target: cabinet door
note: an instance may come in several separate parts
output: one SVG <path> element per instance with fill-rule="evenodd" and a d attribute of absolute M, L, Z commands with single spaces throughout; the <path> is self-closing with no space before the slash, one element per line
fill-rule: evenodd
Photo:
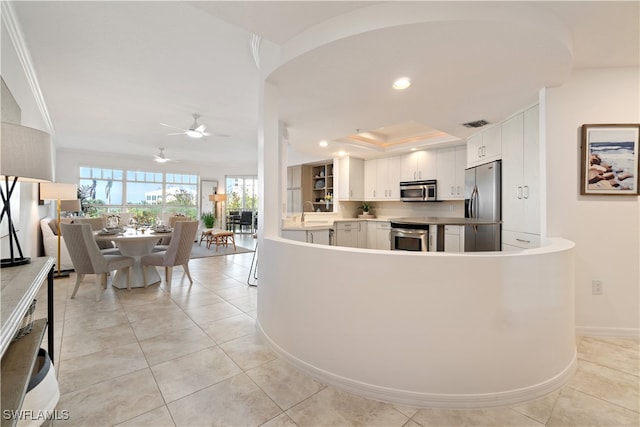
<path fill-rule="evenodd" d="M 414 152 L 406 155 L 401 156 L 401 181 L 412 181 L 418 179 L 417 170 L 417 159 Z"/>
<path fill-rule="evenodd" d="M 510 230 L 521 230 L 523 226 L 523 216 L 524 212 L 523 199 L 522 169 L 523 165 L 523 115 L 519 114 L 502 123 L 502 204 L 502 211 L 503 229 Z"/>
<path fill-rule="evenodd" d="M 358 240 L 357 247 L 360 248 L 367 248 L 367 241 L 368 237 L 367 230 L 367 225 L 365 221 L 358 221 L 356 224 L 356 228 L 358 232 L 357 236 Z"/>
<path fill-rule="evenodd" d="M 283 238 L 302 242 L 306 242 L 307 238 L 306 231 L 302 230 L 283 230 L 282 232 L 282 236 Z"/>
<path fill-rule="evenodd" d="M 399 183 L 401 180 L 401 160 L 400 156 L 394 156 L 386 159 L 387 161 L 387 182 L 386 180 L 387 198 L 389 200 L 400 200 Z"/>
<path fill-rule="evenodd" d="M 339 200 L 363 200 L 364 196 L 364 160 L 346 157 L 339 160 Z"/>
<path fill-rule="evenodd" d="M 456 199 L 464 199 L 465 172 L 467 159 L 466 154 L 466 146 L 459 146 L 455 148 L 455 190 Z"/>
<path fill-rule="evenodd" d="M 302 212 L 302 191 L 299 187 L 298 189 L 287 189 L 287 212 L 289 215 L 298 213 Z"/>
<path fill-rule="evenodd" d="M 287 168 L 287 188 L 300 188 L 302 185 L 302 165 L 292 166 Z"/>
<path fill-rule="evenodd" d="M 479 133 L 472 136 L 467 139 L 467 167 L 474 166 L 481 159 L 482 145 L 482 133 Z"/>
<path fill-rule="evenodd" d="M 501 135 L 502 126 L 497 125 L 490 128 L 483 132 L 483 160 L 489 161 L 500 158 L 502 152 L 502 148 Z"/>
<path fill-rule="evenodd" d="M 377 159 L 374 159 L 365 161 L 364 172 L 364 200 L 377 200 L 377 193 L 376 189 L 377 185 Z"/>
<path fill-rule="evenodd" d="M 456 199 L 456 149 L 452 147 L 437 150 L 437 194 L 438 200 L 449 200 Z"/>
<path fill-rule="evenodd" d="M 464 246 L 461 247 L 460 242 L 460 235 L 461 231 L 459 226 L 448 225 L 443 228 L 445 229 L 444 244 L 445 245 L 444 250 L 446 252 L 460 252 Z"/>
<path fill-rule="evenodd" d="M 373 221 L 369 221 L 366 223 L 367 233 L 367 248 L 370 249 L 375 249 L 377 248 L 376 237 L 376 231 L 377 225 L 378 223 Z"/>
<path fill-rule="evenodd" d="M 390 223 L 377 223 L 375 230 L 376 249 L 385 250 L 391 250 L 390 233 Z"/>
<path fill-rule="evenodd" d="M 524 112 L 523 155 L 523 194 L 524 200 L 523 227 L 522 231 L 527 233 L 540 234 L 540 208 L 539 183 L 540 179 L 539 168 L 540 159 L 539 148 L 539 109 L 537 105 Z"/>
<path fill-rule="evenodd" d="M 313 231 L 307 231 L 307 242 L 309 243 L 326 245 L 330 244 L 329 234 L 329 230 L 317 230 Z"/>
<path fill-rule="evenodd" d="M 353 247 L 355 248 L 359 247 L 358 244 L 359 231 L 358 222 L 343 222 L 338 225 L 336 232 L 336 238 L 337 246 L 349 247 Z M 365 242 L 366 240 L 366 234 L 365 236 Z"/>
<path fill-rule="evenodd" d="M 424 151 L 418 151 L 414 153 L 417 159 L 417 175 L 419 180 L 436 179 L 437 177 L 437 158 L 435 150 L 428 150 Z"/>

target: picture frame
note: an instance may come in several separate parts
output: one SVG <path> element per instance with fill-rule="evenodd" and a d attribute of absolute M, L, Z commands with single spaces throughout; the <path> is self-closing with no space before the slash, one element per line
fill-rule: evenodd
<path fill-rule="evenodd" d="M 580 195 L 604 195 L 635 196 L 640 194 L 638 187 L 638 176 L 640 172 L 639 161 L 639 146 L 640 124 L 584 124 L 581 128 L 581 142 Z"/>

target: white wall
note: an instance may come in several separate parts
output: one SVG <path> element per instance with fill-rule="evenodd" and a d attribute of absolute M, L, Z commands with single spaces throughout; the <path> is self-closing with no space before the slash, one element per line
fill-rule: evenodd
<path fill-rule="evenodd" d="M 640 310 L 639 305 L 640 272 L 639 197 L 607 196 L 580 196 L 579 185 L 580 148 L 579 143 L 580 126 L 584 124 L 611 123 L 640 123 L 639 92 L 639 68 L 620 68 L 615 69 L 593 69 L 576 71 L 563 86 L 547 89 L 547 123 L 546 136 L 548 235 L 564 237 L 575 242 L 576 327 L 579 333 L 627 335 L 639 333 Z M 603 296 L 592 296 L 591 283 L 593 279 L 603 280 Z"/>

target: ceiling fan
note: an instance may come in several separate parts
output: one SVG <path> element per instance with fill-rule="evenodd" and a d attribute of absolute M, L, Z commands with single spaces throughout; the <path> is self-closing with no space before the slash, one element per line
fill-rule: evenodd
<path fill-rule="evenodd" d="M 160 124 L 167 127 L 180 130 L 182 132 L 172 133 L 167 134 L 169 135 L 184 135 L 188 136 L 192 138 L 199 139 L 210 135 L 210 133 L 205 132 L 206 128 L 205 124 L 199 124 L 198 121 L 201 115 L 193 113 L 194 123 L 190 125 L 188 129 L 185 129 L 163 123 Z"/>
<path fill-rule="evenodd" d="M 159 163 L 165 163 L 173 160 L 169 158 L 164 154 L 164 148 L 159 148 L 159 153 L 154 155 L 154 160 Z"/>

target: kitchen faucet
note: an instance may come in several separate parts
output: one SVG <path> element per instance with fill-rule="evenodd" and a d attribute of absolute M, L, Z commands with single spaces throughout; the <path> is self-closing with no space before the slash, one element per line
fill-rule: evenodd
<path fill-rule="evenodd" d="M 302 211 L 301 222 L 304 223 L 305 219 L 305 214 L 304 209 L 307 203 L 311 205 L 311 212 L 315 211 L 314 210 L 314 206 L 312 202 L 310 201 L 305 201 L 303 204 Z"/>

